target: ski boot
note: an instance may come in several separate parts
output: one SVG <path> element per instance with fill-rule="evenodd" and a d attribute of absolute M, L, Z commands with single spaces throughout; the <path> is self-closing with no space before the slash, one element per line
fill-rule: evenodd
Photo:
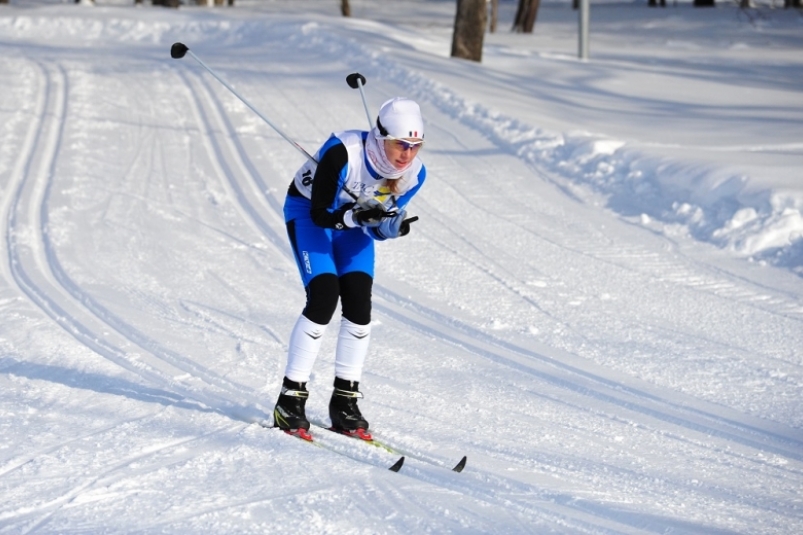
<path fill-rule="evenodd" d="M 373 439 L 368 430 L 369 424 L 362 415 L 357 405 L 357 399 L 364 397 L 358 390 L 359 383 L 355 381 L 349 381 L 335 377 L 334 389 L 329 406 L 329 412 L 332 425 L 331 430 L 339 433 L 369 441 Z"/>
<path fill-rule="evenodd" d="M 305 405 L 310 393 L 306 389 L 306 383 L 292 381 L 285 377 L 283 381 L 281 393 L 278 399 L 273 412 L 274 420 L 274 427 L 278 427 L 290 435 L 296 436 L 304 440 L 312 441 L 312 437 L 309 432 L 310 424 L 305 415 Z"/>

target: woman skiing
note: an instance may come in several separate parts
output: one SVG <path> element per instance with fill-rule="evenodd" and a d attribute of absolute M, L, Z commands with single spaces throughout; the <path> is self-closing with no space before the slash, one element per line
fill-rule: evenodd
<path fill-rule="evenodd" d="M 350 130 L 332 134 L 315 155 L 315 161 L 309 161 L 298 170 L 287 194 L 284 211 L 288 235 L 306 292 L 306 305 L 290 336 L 288 356 L 282 388 L 274 409 L 274 426 L 311 441 L 305 407 L 309 394 L 306 387 L 326 329 L 340 300 L 342 313 L 336 349 L 334 388 L 329 406 L 332 429 L 370 441 L 369 425 L 357 407 L 357 399 L 362 398 L 358 387 L 370 340 L 371 298 L 374 270 L 374 242 L 406 236 L 414 219 L 405 220 L 405 207 L 423 184 L 427 171 L 417 155 L 423 143 L 424 127 L 419 107 L 413 100 L 395 97 L 381 105 L 375 127 L 370 131 Z"/>

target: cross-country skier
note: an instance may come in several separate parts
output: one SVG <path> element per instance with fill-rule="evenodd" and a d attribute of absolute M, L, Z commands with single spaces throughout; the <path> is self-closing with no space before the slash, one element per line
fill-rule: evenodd
<path fill-rule="evenodd" d="M 274 426 L 310 441 L 309 425 L 304 408 L 309 395 L 306 387 L 326 329 L 340 300 L 342 313 L 336 350 L 334 390 L 328 407 L 332 426 L 337 431 L 370 440 L 369 425 L 357 406 L 357 399 L 362 397 L 358 387 L 370 340 L 371 304 L 375 251 L 374 242 L 404 236 L 410 231 L 410 221 L 405 221 L 405 207 L 422 186 L 426 176 L 425 167 L 417 155 L 424 141 L 424 127 L 419 105 L 407 98 L 394 98 L 381 105 L 375 127 L 370 131 L 350 130 L 332 134 L 315 155 L 316 163 L 310 160 L 298 170 L 287 194 L 284 211 L 288 235 L 306 292 L 306 305 L 291 334 L 283 385 L 274 410 Z"/>

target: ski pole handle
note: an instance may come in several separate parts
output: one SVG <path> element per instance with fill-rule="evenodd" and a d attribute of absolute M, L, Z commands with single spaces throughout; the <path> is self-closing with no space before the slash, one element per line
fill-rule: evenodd
<path fill-rule="evenodd" d="M 362 101 L 365 111 L 369 127 L 369 130 L 373 128 L 373 122 L 369 112 L 363 87 L 367 83 L 365 77 L 359 73 L 353 73 L 347 76 L 346 81 L 351 88 L 357 88 L 359 89 Z"/>

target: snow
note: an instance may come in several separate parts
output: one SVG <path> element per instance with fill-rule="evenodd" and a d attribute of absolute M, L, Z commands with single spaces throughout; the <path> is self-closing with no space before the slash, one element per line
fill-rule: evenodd
<path fill-rule="evenodd" d="M 0 7 L 0 248 L 0 533 L 41 533 L 419 533 L 791 534 L 803 531 L 803 219 L 803 62 L 800 12 L 764 5 L 746 11 L 726 3 L 701 11 L 684 2 L 652 10 L 642 3 L 593 3 L 589 62 L 576 60 L 577 14 L 565 3 L 543 3 L 534 35 L 508 33 L 515 3 L 502 0 L 499 31 L 486 37 L 482 64 L 449 59 L 454 0 L 351 0 L 353 18 L 343 19 L 334 0 L 238 1 L 234 8 L 184 7 L 172 10 L 120 1 L 70 3 L 13 1 Z M 168 57 L 175 41 L 184 42 L 256 107 L 311 152 L 334 130 L 366 126 L 359 94 L 344 84 L 347 73 L 362 72 L 370 109 L 397 94 L 418 99 L 426 117 L 428 182 L 409 208 L 420 218 L 407 238 L 378 244 L 372 347 L 363 377 L 361 406 L 377 436 L 408 454 L 401 473 L 388 472 L 395 455 L 319 431 L 320 448 L 265 428 L 282 379 L 287 340 L 304 298 L 280 216 L 284 193 L 303 157 L 195 62 Z M 309 416 L 326 423 L 336 326 L 331 325 L 310 384 Z M 461 475 L 448 470 L 464 454 L 469 464 Z"/>

